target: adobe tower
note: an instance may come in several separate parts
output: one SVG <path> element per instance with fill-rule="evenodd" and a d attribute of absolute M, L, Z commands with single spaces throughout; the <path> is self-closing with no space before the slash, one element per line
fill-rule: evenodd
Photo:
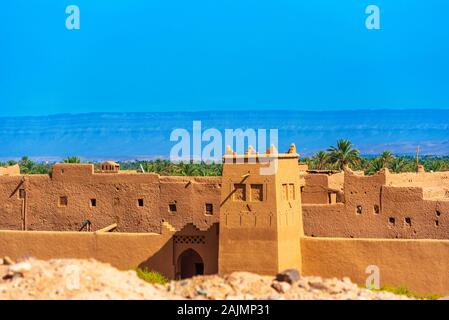
<path fill-rule="evenodd" d="M 300 238 L 303 234 L 298 156 L 295 145 L 292 143 L 287 153 L 279 154 L 273 145 L 263 154 L 256 153 L 251 146 L 245 154 L 239 156 L 228 147 L 223 158 L 223 168 L 220 215 L 219 258 L 219 273 L 226 273 L 243 270 L 263 274 L 271 275 L 287 268 L 294 268 L 301 269 L 301 261 Z"/>

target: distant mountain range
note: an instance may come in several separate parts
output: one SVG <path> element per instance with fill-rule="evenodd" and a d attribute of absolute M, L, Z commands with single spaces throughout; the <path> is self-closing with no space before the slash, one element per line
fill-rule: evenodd
<path fill-rule="evenodd" d="M 192 121 L 201 120 L 203 129 L 216 128 L 224 134 L 224 129 L 250 128 L 279 129 L 279 150 L 286 150 L 293 141 L 302 155 L 309 155 L 335 144 L 336 140 L 340 138 L 350 139 L 364 155 L 377 154 L 387 149 L 397 154 L 414 154 L 419 144 L 422 154 L 437 155 L 449 155 L 449 110 L 366 110 L 362 111 L 305 112 L 299 111 L 239 111 L 217 112 L 147 113 L 109 113 L 67 114 L 33 117 L 0 117 L 0 158 L 4 160 L 26 155 L 41 160 L 56 160 L 66 156 L 75 155 L 90 160 L 115 159 L 119 160 L 168 157 L 171 147 L 176 143 L 170 141 L 170 134 L 174 128 L 183 128 L 192 131 Z"/>

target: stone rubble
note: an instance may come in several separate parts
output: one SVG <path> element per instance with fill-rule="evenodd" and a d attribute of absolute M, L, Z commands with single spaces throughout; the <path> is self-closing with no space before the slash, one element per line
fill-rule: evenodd
<path fill-rule="evenodd" d="M 346 277 L 341 280 L 335 278 L 323 279 L 321 277 L 301 276 L 297 270 L 292 269 L 284 271 L 275 277 L 259 275 L 247 272 L 236 272 L 226 275 L 197 276 L 189 279 L 170 281 L 167 285 L 149 284 L 138 278 L 134 271 L 120 271 L 107 264 L 93 260 L 63 259 L 54 259 L 45 261 L 29 258 L 23 261 L 7 263 L 4 258 L 0 270 L 0 300 L 7 299 L 164 299 L 194 299 L 251 300 L 266 299 L 270 300 L 307 299 L 319 300 L 328 299 L 344 300 L 349 299 L 364 300 L 368 299 L 383 300 L 410 299 L 404 296 L 400 296 L 387 292 L 377 292 L 360 288 Z"/>
<path fill-rule="evenodd" d="M 120 271 L 107 264 L 98 262 L 92 259 L 87 260 L 69 259 L 54 259 L 47 261 L 37 260 L 32 258 L 10 265 L 0 265 L 0 300 L 12 299 L 16 300 L 45 299 L 99 299 L 103 300 L 120 299 L 181 299 L 173 295 L 169 295 L 164 287 L 153 286 L 138 278 L 134 271 Z"/>
<path fill-rule="evenodd" d="M 290 284 L 291 284 L 300 279 L 300 274 L 298 270 L 294 269 L 287 269 L 281 272 L 276 275 L 276 280 L 277 280 L 281 282 L 287 282 Z"/>
<path fill-rule="evenodd" d="M 387 292 L 377 292 L 366 289 L 360 288 L 347 278 L 340 280 L 335 278 L 327 279 L 311 276 L 300 276 L 296 269 L 297 277 L 285 277 L 285 272 L 275 278 L 268 276 L 262 276 L 246 272 L 236 272 L 226 275 L 197 276 L 192 278 L 179 281 L 172 281 L 167 287 L 170 293 L 190 299 L 210 299 L 227 300 L 244 299 L 257 300 L 261 299 L 276 300 L 346 300 L 350 299 L 361 300 L 406 300 L 411 299 L 405 296 L 400 296 Z M 278 280 L 283 278 L 285 281 Z"/>

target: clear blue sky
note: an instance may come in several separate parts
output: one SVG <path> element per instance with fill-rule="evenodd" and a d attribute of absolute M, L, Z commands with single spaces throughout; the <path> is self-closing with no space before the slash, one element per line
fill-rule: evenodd
<path fill-rule="evenodd" d="M 306 1 L 290 0 L 136 0 L 132 1 L 68 0 L 15 0 L 2 2 L 0 9 L 0 116 L 41 115 L 72 112 L 179 111 L 238 109 L 258 109 L 325 110 L 381 108 L 449 108 L 449 0 L 369 0 L 310 0 Z M 365 29 L 365 6 L 375 4 L 381 8 L 381 31 Z M 81 30 L 69 31 L 65 28 L 65 6 L 77 4 L 81 12 Z"/>

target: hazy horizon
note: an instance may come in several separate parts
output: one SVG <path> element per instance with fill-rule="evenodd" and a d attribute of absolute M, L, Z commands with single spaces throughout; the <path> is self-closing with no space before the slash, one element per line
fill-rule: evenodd
<path fill-rule="evenodd" d="M 438 108 L 436 107 L 431 109 L 423 108 L 377 108 L 355 109 L 341 109 L 337 110 L 327 109 L 314 110 L 304 109 L 265 109 L 261 110 L 257 109 L 238 109 L 216 110 L 212 109 L 196 111 L 183 110 L 183 111 L 160 110 L 156 111 L 117 111 L 111 112 L 103 111 L 81 112 L 58 112 L 39 115 L 0 116 L 0 118 L 33 118 L 52 117 L 65 116 L 100 115 L 104 114 L 105 115 L 109 114 L 113 115 L 124 114 L 165 114 L 169 113 L 180 114 L 200 114 L 221 113 L 244 112 L 251 112 L 258 111 L 267 112 L 306 113 L 323 113 L 332 112 L 330 113 L 358 112 L 362 113 L 366 111 L 373 112 L 403 111 L 425 112 L 438 111 L 449 111 L 449 107 L 442 107 Z"/>
<path fill-rule="evenodd" d="M 119 159 L 131 159 L 137 157 L 168 157 L 175 142 L 170 141 L 170 135 L 173 130 L 179 128 L 192 132 L 193 121 L 201 120 L 203 131 L 209 128 L 215 128 L 223 134 L 225 129 L 279 129 L 279 150 L 287 150 L 291 142 L 296 144 L 301 155 L 309 155 L 335 144 L 336 140 L 342 138 L 351 140 L 364 156 L 378 154 L 385 150 L 389 150 L 397 154 L 414 154 L 419 144 L 422 154 L 437 155 L 449 155 L 449 110 L 397 110 L 331 111 L 322 112 L 298 111 L 275 111 L 247 111 L 183 112 L 100 113 L 68 114 L 34 117 L 0 117 L 0 139 L 3 143 L 0 152 L 0 158 L 28 155 L 34 157 L 64 157 L 74 155 L 94 159 L 114 158 Z"/>

